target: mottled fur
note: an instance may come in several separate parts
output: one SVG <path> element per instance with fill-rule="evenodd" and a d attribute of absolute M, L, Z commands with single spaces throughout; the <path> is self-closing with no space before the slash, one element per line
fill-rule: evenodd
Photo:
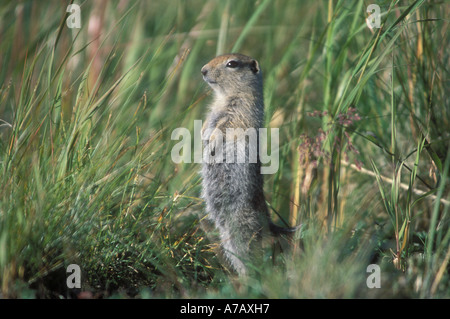
<path fill-rule="evenodd" d="M 264 115 L 263 88 L 262 74 L 258 62 L 252 58 L 239 54 L 230 54 L 216 57 L 202 68 L 203 79 L 213 88 L 215 98 L 202 130 L 202 137 L 207 155 L 215 155 L 223 149 L 224 153 L 223 162 L 211 161 L 203 161 L 202 171 L 203 183 L 202 196 L 206 203 L 206 210 L 220 232 L 221 242 L 226 256 L 232 266 L 238 274 L 243 275 L 247 272 L 246 262 L 250 261 L 254 262 L 261 254 L 261 240 L 270 230 L 276 233 L 286 231 L 294 231 L 276 226 L 271 222 L 263 191 L 263 176 L 260 172 L 261 164 L 258 157 L 257 162 L 249 162 L 248 148 L 252 146 L 257 153 L 258 143 L 249 143 L 249 137 L 245 133 L 247 129 L 255 131 L 262 127 Z M 245 163 L 237 163 L 237 151 L 243 142 L 245 151 Z M 243 129 L 231 138 L 227 133 L 227 129 Z M 225 156 L 234 150 L 234 163 L 227 162 Z"/>

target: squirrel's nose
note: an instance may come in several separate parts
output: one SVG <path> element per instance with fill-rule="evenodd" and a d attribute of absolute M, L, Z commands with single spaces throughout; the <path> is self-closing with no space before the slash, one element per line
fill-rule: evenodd
<path fill-rule="evenodd" d="M 208 71 L 206 68 L 207 67 L 203 67 L 201 70 L 202 75 L 205 76 L 207 75 Z"/>

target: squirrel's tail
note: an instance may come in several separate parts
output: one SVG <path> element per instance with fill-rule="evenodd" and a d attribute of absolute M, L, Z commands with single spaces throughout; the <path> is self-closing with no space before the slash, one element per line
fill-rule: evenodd
<path fill-rule="evenodd" d="M 276 236 L 284 234 L 291 234 L 299 230 L 302 225 L 301 223 L 300 225 L 293 227 L 282 227 L 275 224 L 270 220 L 269 223 L 269 228 L 272 234 Z"/>

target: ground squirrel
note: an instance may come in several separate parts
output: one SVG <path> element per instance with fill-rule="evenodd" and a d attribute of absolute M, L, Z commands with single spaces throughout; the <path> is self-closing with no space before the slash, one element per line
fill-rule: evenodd
<path fill-rule="evenodd" d="M 296 228 L 283 228 L 272 223 L 263 192 L 263 177 L 261 173 L 261 163 L 259 159 L 259 147 L 258 142 L 250 142 L 250 137 L 246 132 L 253 131 L 258 137 L 258 129 L 262 127 L 264 116 L 263 86 L 262 73 L 258 62 L 250 57 L 239 54 L 228 54 L 216 57 L 203 67 L 201 71 L 203 78 L 213 90 L 215 97 L 202 129 L 202 137 L 204 145 L 204 154 L 215 156 L 223 150 L 223 156 L 220 161 L 216 158 L 203 160 L 202 171 L 202 197 L 205 201 L 207 212 L 219 231 L 225 255 L 236 272 L 240 275 L 245 275 L 247 271 L 247 262 L 254 262 L 261 254 L 261 241 L 265 234 L 271 233 L 276 234 L 295 231 Z M 252 154 L 256 154 L 256 160 L 252 160 Z M 240 160 L 239 156 L 243 156 L 245 161 Z M 244 155 L 240 150 L 244 149 Z"/>

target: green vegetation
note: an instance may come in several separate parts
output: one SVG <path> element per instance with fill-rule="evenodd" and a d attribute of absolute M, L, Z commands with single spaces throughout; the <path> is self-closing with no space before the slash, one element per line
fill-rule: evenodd
<path fill-rule="evenodd" d="M 376 1 L 381 7 L 381 28 L 370 29 L 366 24 L 368 1 L 288 1 L 284 0 L 232 1 L 177 0 L 165 1 L 77 1 L 81 8 L 81 29 L 67 27 L 67 1 L 1 1 L 0 12 L 0 298 L 75 297 L 80 291 L 66 288 L 67 265 L 78 264 L 82 271 L 82 293 L 86 297 L 229 297 L 270 298 L 389 297 L 450 298 L 449 153 L 450 102 L 448 80 L 450 6 L 440 1 Z M 283 219 L 303 226 L 286 251 L 272 262 L 272 247 L 267 248 L 267 266 L 255 265 L 260 276 L 238 283 L 216 256 L 217 243 L 206 229 L 204 208 L 200 197 L 199 163 L 175 164 L 171 159 L 171 131 L 179 126 L 193 130 L 193 121 L 203 119 L 210 98 L 199 69 L 214 56 L 232 50 L 258 58 L 264 73 L 267 126 L 280 128 L 280 170 L 266 179 L 267 200 Z M 366 284 L 368 264 L 381 266 L 381 289 L 369 289 Z"/>

